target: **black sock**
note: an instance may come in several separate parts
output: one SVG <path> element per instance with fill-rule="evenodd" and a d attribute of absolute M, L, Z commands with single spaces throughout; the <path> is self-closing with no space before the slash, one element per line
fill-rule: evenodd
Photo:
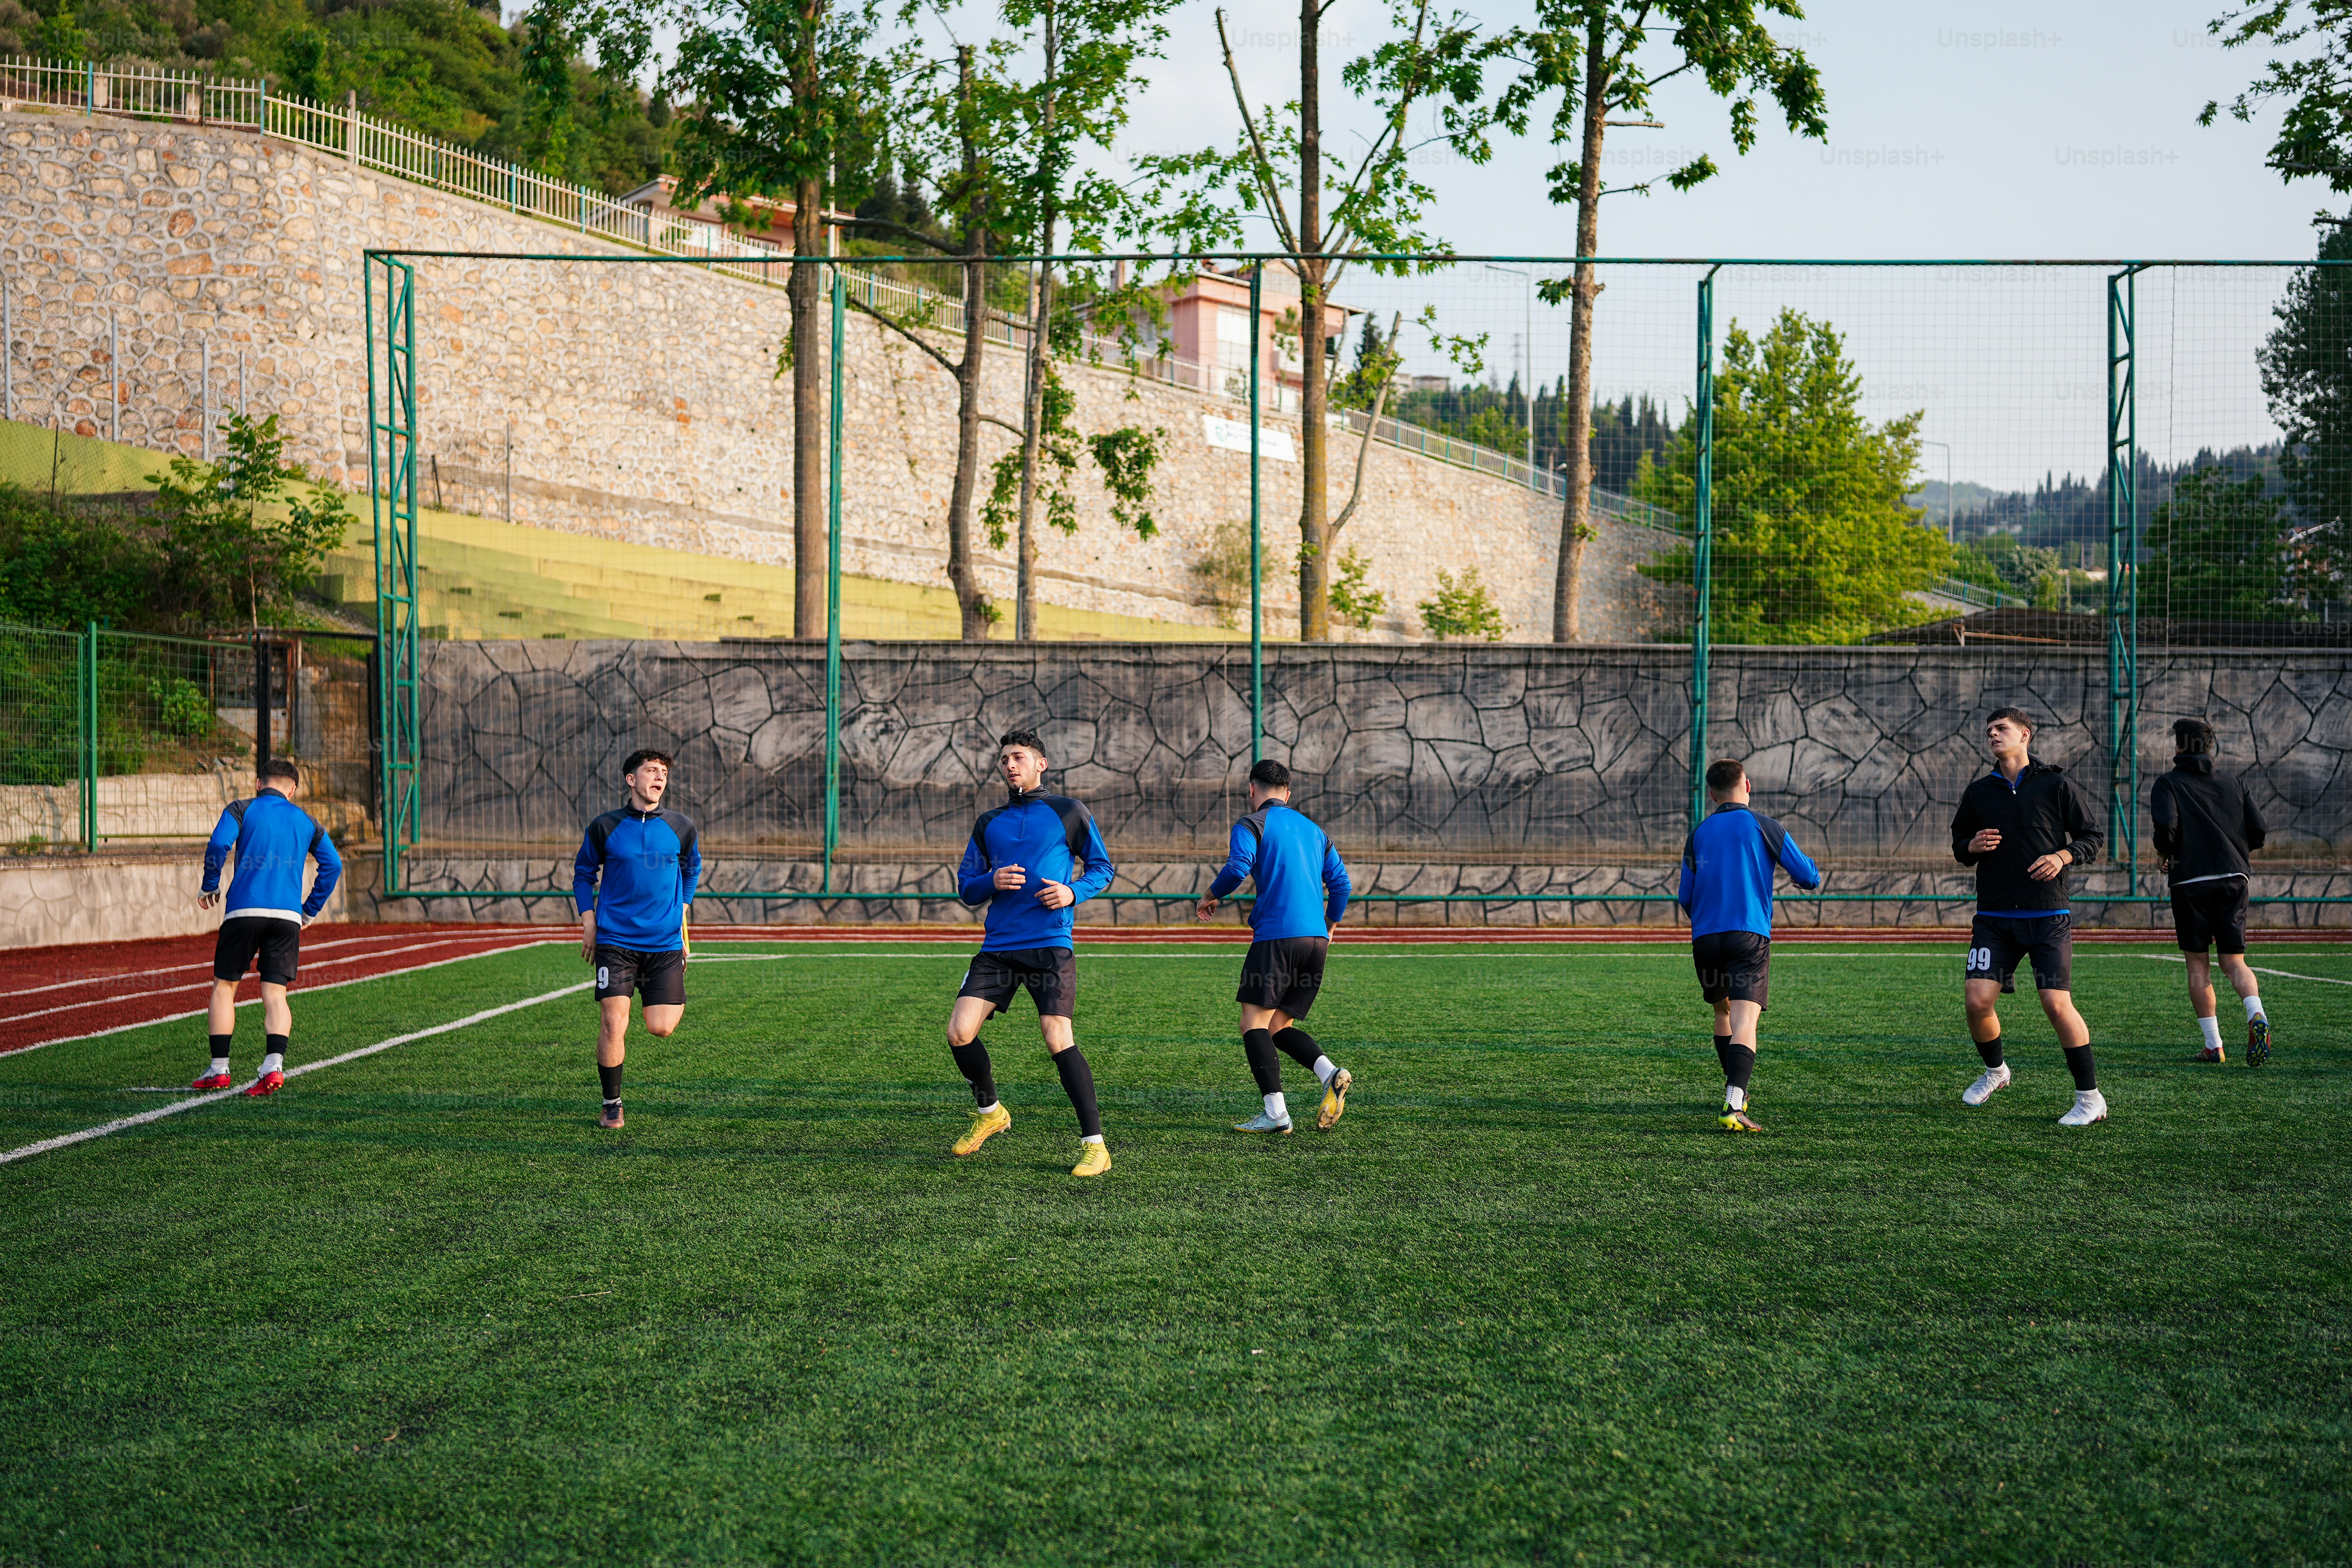
<path fill-rule="evenodd" d="M 2081 1047 L 2063 1048 L 2063 1054 L 2067 1067 L 2073 1077 L 2075 1089 L 2079 1091 L 2091 1091 L 2096 1089 L 2095 1073 L 2092 1047 L 2087 1044 Z"/>
<path fill-rule="evenodd" d="M 1732 1036 L 1718 1034 L 1714 1037 L 1714 1044 L 1720 1066 L 1727 1082 L 1730 1081 L 1733 1068 L 1731 1053 Z"/>
<path fill-rule="evenodd" d="M 968 1045 L 951 1047 L 951 1053 L 958 1068 L 972 1089 L 976 1107 L 983 1109 L 997 1103 L 997 1093 L 992 1076 L 992 1064 L 984 1046 L 977 1039 Z"/>
<path fill-rule="evenodd" d="M 1259 1092 L 1263 1095 L 1280 1092 L 1282 1088 L 1280 1064 L 1273 1035 L 1265 1029 L 1244 1030 L 1242 1037 L 1245 1058 Z"/>
<path fill-rule="evenodd" d="M 1074 1046 L 1052 1056 L 1063 1086 L 1077 1114 L 1083 1137 L 1097 1136 L 1102 1132 L 1091 1069 L 1078 1048 Z"/>
<path fill-rule="evenodd" d="M 211 1034 L 209 1037 L 211 1056 L 215 1058 L 226 1058 L 230 1056 L 234 1037 L 234 1034 Z"/>
<path fill-rule="evenodd" d="M 1273 1045 L 1311 1070 L 1322 1053 L 1316 1039 L 1305 1030 L 1294 1025 L 1271 1036 Z"/>
<path fill-rule="evenodd" d="M 265 1037 L 265 1052 L 278 1054 L 281 1056 L 289 1049 L 289 1036 L 282 1034 L 267 1034 Z"/>
<path fill-rule="evenodd" d="M 1756 1059 L 1756 1053 L 1753 1047 L 1733 1044 L 1727 1047 L 1726 1052 L 1725 1069 L 1727 1087 L 1738 1088 L 1744 1092 L 1748 1088 Z"/>
<path fill-rule="evenodd" d="M 600 1064 L 598 1069 L 602 1083 L 603 1096 L 608 1101 L 617 1101 L 620 1098 L 625 1066 L 618 1064 L 607 1067 Z"/>
<path fill-rule="evenodd" d="M 1991 1040 L 1977 1042 L 1977 1047 L 1987 1068 L 1990 1069 L 2001 1067 L 2004 1061 L 2001 1037 L 1997 1034 Z"/>

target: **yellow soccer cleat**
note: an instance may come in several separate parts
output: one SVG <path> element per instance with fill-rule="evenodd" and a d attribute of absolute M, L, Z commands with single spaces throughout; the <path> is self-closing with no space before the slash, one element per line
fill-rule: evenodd
<path fill-rule="evenodd" d="M 1764 1131 L 1747 1112 L 1745 1109 L 1735 1109 L 1727 1105 L 1723 1108 L 1718 1117 L 1719 1123 L 1725 1130 L 1735 1132 L 1759 1132 Z"/>
<path fill-rule="evenodd" d="M 1352 1076 L 1349 1069 L 1337 1068 L 1326 1089 L 1316 1123 L 1318 1131 L 1328 1131 L 1340 1120 L 1345 1110 L 1346 1098 L 1352 1086 Z"/>
<path fill-rule="evenodd" d="M 968 1130 L 951 1147 L 952 1155 L 961 1158 L 975 1153 L 990 1138 L 1008 1130 L 1012 1124 L 1009 1110 L 1000 1103 L 987 1111 L 975 1113 Z"/>
<path fill-rule="evenodd" d="M 1112 1163 L 1105 1142 L 1096 1142 L 1082 1143 L 1081 1158 L 1071 1173 L 1073 1176 L 1081 1177 L 1097 1176 L 1108 1171 Z"/>

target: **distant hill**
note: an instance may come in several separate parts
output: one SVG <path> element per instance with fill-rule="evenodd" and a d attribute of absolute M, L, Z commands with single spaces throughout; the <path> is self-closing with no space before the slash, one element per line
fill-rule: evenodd
<path fill-rule="evenodd" d="M 2108 534 L 2108 485 L 2105 473 L 2087 480 L 2070 474 L 2047 477 L 2031 490 L 1991 491 L 1981 486 L 1956 482 L 1954 532 L 1963 542 L 1996 532 L 2013 534 L 2022 545 L 2057 550 L 2070 561 L 2080 560 L 2084 547 L 2092 547 L 2094 559 L 2104 551 Z M 2168 498 L 2179 477 L 2201 468 L 2218 467 L 2239 479 L 2260 473 L 2276 484 L 2281 447 L 2273 443 L 2218 452 L 2203 448 L 2185 463 L 2165 464 L 2143 459 L 2136 479 L 2137 518 L 2143 531 L 2155 507 Z M 1932 509 L 1929 516 L 1940 521 L 1941 509 Z M 1928 489 L 1940 495 L 1939 482 Z"/>

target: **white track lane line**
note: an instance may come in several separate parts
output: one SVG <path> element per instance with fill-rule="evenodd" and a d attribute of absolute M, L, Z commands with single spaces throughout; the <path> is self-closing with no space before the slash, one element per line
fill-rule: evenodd
<path fill-rule="evenodd" d="M 380 974 L 358 976 L 290 992 L 289 996 L 299 997 L 317 992 L 418 973 L 481 957 L 541 946 L 576 946 L 573 942 L 550 939 L 541 939 L 387 971 Z M 155 1025 L 177 1022 L 205 1016 L 206 1009 L 200 1008 L 182 1013 L 162 1016 L 71 1037 L 64 1037 L 0 1050 L 0 1061 L 46 1047 L 99 1038 Z M 258 997 L 237 1002 L 239 1008 L 259 1005 Z"/>
<path fill-rule="evenodd" d="M 118 980 L 142 979 L 193 970 L 209 970 L 210 960 L 201 960 L 194 963 L 133 972 L 118 972 L 11 991 L 0 991 L 0 1003 L 47 992 Z M 319 952 L 366 942 L 406 941 L 420 933 L 412 931 L 383 933 L 375 936 L 340 939 L 306 944 L 311 952 Z M 480 939 L 533 931 L 537 928 L 509 928 L 487 927 L 479 934 Z M 452 940 L 474 940 L 469 936 Z"/>
<path fill-rule="evenodd" d="M 142 992 L 95 997 L 59 1005 L 12 1015 L 17 1020 L 35 1018 L 63 1012 L 158 996 L 182 994 L 188 987 L 180 985 Z M 311 965 L 314 969 L 362 962 L 438 947 L 497 939 L 457 936 L 365 953 L 345 955 Z M 299 994 L 301 990 L 298 989 L 289 994 Z"/>
<path fill-rule="evenodd" d="M 462 1029 L 492 1018 L 590 988 L 595 984 L 589 979 L 526 999 L 478 1012 L 464 1018 L 394 1037 L 337 1056 L 289 1068 L 285 1075 L 288 1079 L 378 1053 L 406 1043 Z M 244 1093 L 240 1087 L 197 1096 L 98 1126 L 0 1152 L 0 1164 L 16 1161 L 102 1137 L 200 1106 Z"/>
<path fill-rule="evenodd" d="M 2261 966 L 2248 965 L 2254 973 L 2280 977 L 2341 985 L 2352 985 L 2352 980 L 2309 975 Z M 2186 963 L 2186 958 L 2179 954 L 2146 954 L 2141 956 L 2160 961 Z"/>

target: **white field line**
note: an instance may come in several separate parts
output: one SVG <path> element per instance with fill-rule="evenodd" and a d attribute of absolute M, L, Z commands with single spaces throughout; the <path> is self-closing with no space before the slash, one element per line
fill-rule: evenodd
<path fill-rule="evenodd" d="M 184 984 L 144 992 L 99 996 L 46 1008 L 13 1015 L 18 1021 L 63 1012 L 163 995 L 180 994 L 187 989 Z M 451 937 L 364 953 L 346 955 L 310 965 L 314 969 L 362 962 L 443 946 L 477 942 L 486 939 L 468 937 Z"/>
<path fill-rule="evenodd" d="M 289 992 L 289 998 L 303 997 L 316 992 L 411 974 L 481 957 L 541 946 L 573 946 L 571 942 L 544 939 L 421 963 L 375 975 L 358 976 Z M 206 1009 L 198 1009 L 142 1020 L 72 1037 L 63 1037 L 0 1051 L 0 1061 L 48 1046 L 89 1040 L 147 1026 L 205 1016 Z M 259 1005 L 258 997 L 237 1002 L 239 1007 Z"/>
<path fill-rule="evenodd" d="M 142 979 L 194 970 L 210 970 L 209 959 L 193 963 L 142 971 L 118 972 L 0 993 L 0 1003 L 47 992 L 120 980 Z M 341 939 L 305 944 L 310 951 L 318 952 L 364 942 L 405 941 L 417 933 L 405 931 L 383 933 L 377 936 Z M 479 940 L 513 931 L 519 928 L 485 928 L 478 936 L 454 937 L 450 940 Z"/>
<path fill-rule="evenodd" d="M 2352 985 L 2352 980 L 2310 975 L 2260 966 L 2248 965 L 2256 973 L 2340 985 Z M 2145 954 L 2140 956 L 2186 964 L 2186 958 L 2179 954 Z"/>
<path fill-rule="evenodd" d="M 337 1056 L 289 1068 L 284 1075 L 289 1079 L 367 1057 L 406 1043 L 466 1028 L 480 1022 L 590 988 L 595 983 L 589 979 L 540 995 L 480 1011 L 463 1018 L 394 1037 Z M 0 1152 L 1 1164 L 86 1142 L 243 1093 L 242 1088 L 232 1088 L 194 1097 L 79 1131 L 66 1134 Z"/>

